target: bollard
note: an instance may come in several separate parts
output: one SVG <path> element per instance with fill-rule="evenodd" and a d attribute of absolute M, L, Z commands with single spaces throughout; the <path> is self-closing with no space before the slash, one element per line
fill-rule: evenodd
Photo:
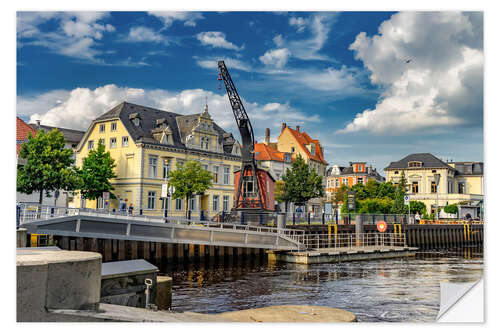
<path fill-rule="evenodd" d="M 192 219 L 191 218 L 191 210 L 188 210 L 188 220 Z"/>
<path fill-rule="evenodd" d="M 335 224 L 338 225 L 338 211 L 336 211 L 335 214 Z"/>
<path fill-rule="evenodd" d="M 164 211 L 164 217 L 167 218 L 168 216 L 168 211 L 166 208 Z"/>
<path fill-rule="evenodd" d="M 375 221 L 375 216 L 376 215 L 372 214 L 372 224 L 375 225 L 376 224 Z"/>
<path fill-rule="evenodd" d="M 294 226 L 295 224 L 295 213 L 293 213 L 293 220 L 292 221 Z"/>
<path fill-rule="evenodd" d="M 142 208 L 140 208 L 139 213 L 139 215 L 142 215 L 143 211 Z"/>
<path fill-rule="evenodd" d="M 325 222 L 325 213 L 322 213 L 322 223 L 324 226 Z"/>
<path fill-rule="evenodd" d="M 307 215 L 307 219 L 309 226 L 311 223 L 310 216 L 310 212 L 308 212 Z"/>
<path fill-rule="evenodd" d="M 351 215 L 349 212 L 348 217 L 348 223 L 350 226 L 351 222 Z"/>
<path fill-rule="evenodd" d="M 244 212 L 241 212 L 241 224 L 244 225 Z"/>
<path fill-rule="evenodd" d="M 262 225 L 263 223 L 263 221 L 262 214 L 259 214 L 259 224 Z"/>
<path fill-rule="evenodd" d="M 20 223 L 20 210 L 21 208 L 18 204 L 16 207 L 16 230 L 19 229 Z"/>
<path fill-rule="evenodd" d="M 205 220 L 204 212 L 202 209 L 200 212 L 200 220 L 203 221 Z"/>
<path fill-rule="evenodd" d="M 222 211 L 222 221 L 220 222 L 224 222 L 225 220 L 225 211 Z"/>

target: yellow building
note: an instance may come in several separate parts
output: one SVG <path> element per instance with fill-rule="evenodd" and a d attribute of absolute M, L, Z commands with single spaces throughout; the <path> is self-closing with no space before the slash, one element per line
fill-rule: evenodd
<path fill-rule="evenodd" d="M 469 213 L 473 218 L 483 214 L 481 212 L 484 192 L 483 187 L 483 162 L 456 162 L 446 163 L 429 153 L 410 154 L 398 162 L 391 162 L 389 166 L 384 169 L 386 173 L 386 180 L 397 184 L 400 180 L 403 170 L 409 187 L 410 199 L 424 202 L 429 213 L 434 213 L 436 205 L 442 209 L 446 205 L 460 203 L 459 218 Z M 448 217 L 446 213 L 441 209 L 440 217 Z"/>
<path fill-rule="evenodd" d="M 101 142 L 115 161 L 117 177 L 111 180 L 116 198 L 107 202 L 101 198 L 92 201 L 79 197 L 73 202 L 75 207 L 119 209 L 125 201 L 127 208 L 132 205 L 134 214 L 138 214 L 140 210 L 146 215 L 162 215 L 167 208 L 169 216 L 184 216 L 186 200 L 169 198 L 162 200 L 162 184 L 166 184 L 169 171 L 188 160 L 198 160 L 204 169 L 213 172 L 213 187 L 205 193 L 190 200 L 189 205 L 193 217 L 200 217 L 200 211 L 209 217 L 221 212 L 231 210 L 234 198 L 234 171 L 241 167 L 241 153 L 239 143 L 229 134 L 212 121 L 206 104 L 202 113 L 187 115 L 182 115 L 130 103 L 123 102 L 94 120 L 92 122 L 76 149 L 76 164 L 81 167 L 83 158 Z"/>

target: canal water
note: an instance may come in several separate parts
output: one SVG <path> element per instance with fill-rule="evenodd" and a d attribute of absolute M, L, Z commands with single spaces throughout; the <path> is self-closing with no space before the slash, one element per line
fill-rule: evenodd
<path fill-rule="evenodd" d="M 434 322 L 439 310 L 440 294 L 440 282 L 456 283 L 477 281 L 483 274 L 483 256 L 482 247 L 450 250 L 437 250 L 420 252 L 413 258 L 350 262 L 335 264 L 304 265 L 247 261 L 233 266 L 218 266 L 212 263 L 180 267 L 163 267 L 163 272 L 173 277 L 173 298 L 172 311 L 190 311 L 202 313 L 216 313 L 283 304 L 328 306 L 347 310 L 353 312 L 361 322 Z"/>

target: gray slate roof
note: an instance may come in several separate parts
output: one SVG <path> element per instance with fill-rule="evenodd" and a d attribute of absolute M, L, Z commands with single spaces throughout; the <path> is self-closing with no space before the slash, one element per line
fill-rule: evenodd
<path fill-rule="evenodd" d="M 455 162 L 455 166 L 454 167 L 457 171 L 457 175 L 483 175 L 484 173 L 484 166 L 483 162 Z"/>
<path fill-rule="evenodd" d="M 392 162 L 383 170 L 394 169 L 408 169 L 408 162 L 413 161 L 417 161 L 422 162 L 422 168 L 444 168 L 453 169 L 453 168 L 438 158 L 433 155 L 429 153 L 418 153 L 414 154 L 411 154 L 396 162 Z"/>
<path fill-rule="evenodd" d="M 55 129 L 59 130 L 63 135 L 66 141 L 71 144 L 74 145 L 78 144 L 83 137 L 85 133 L 84 131 L 55 127 L 50 126 L 33 124 L 28 124 L 36 131 L 42 129 L 47 132 L 51 131 Z"/>
<path fill-rule="evenodd" d="M 191 132 L 192 128 L 197 124 L 197 120 L 200 113 L 196 114 L 184 115 L 126 102 L 122 102 L 107 112 L 95 119 L 95 122 L 106 120 L 119 118 L 122 122 L 132 137 L 135 142 L 139 141 L 145 143 L 161 145 L 152 135 L 152 130 L 156 128 L 156 120 L 164 118 L 172 131 L 173 141 L 173 146 L 182 149 L 186 148 L 182 139 Z M 219 133 L 218 139 L 219 143 L 223 143 L 223 149 L 226 154 L 231 154 L 232 148 L 235 141 L 228 140 L 227 137 L 233 138 L 231 134 L 226 132 L 220 127 L 214 123 L 213 127 Z M 140 118 L 140 126 L 135 126 L 130 119 L 130 114 L 137 114 Z"/>

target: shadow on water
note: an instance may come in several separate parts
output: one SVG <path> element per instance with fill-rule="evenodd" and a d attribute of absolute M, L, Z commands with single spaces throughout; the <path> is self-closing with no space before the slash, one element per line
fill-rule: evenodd
<path fill-rule="evenodd" d="M 385 260 L 348 262 L 337 264 L 321 264 L 309 266 L 283 263 L 273 263 L 263 259 L 231 262 L 204 262 L 196 264 L 172 265 L 160 266 L 160 272 L 173 277 L 173 310 L 206 313 L 216 313 L 276 305 L 290 304 L 327 306 L 344 309 L 355 313 L 359 321 L 406 321 L 417 322 L 434 320 L 439 310 L 440 290 L 440 282 L 458 283 L 475 281 L 481 277 L 483 272 L 483 248 L 461 248 L 461 249 L 427 251 L 420 252 L 413 258 L 389 259 Z"/>

